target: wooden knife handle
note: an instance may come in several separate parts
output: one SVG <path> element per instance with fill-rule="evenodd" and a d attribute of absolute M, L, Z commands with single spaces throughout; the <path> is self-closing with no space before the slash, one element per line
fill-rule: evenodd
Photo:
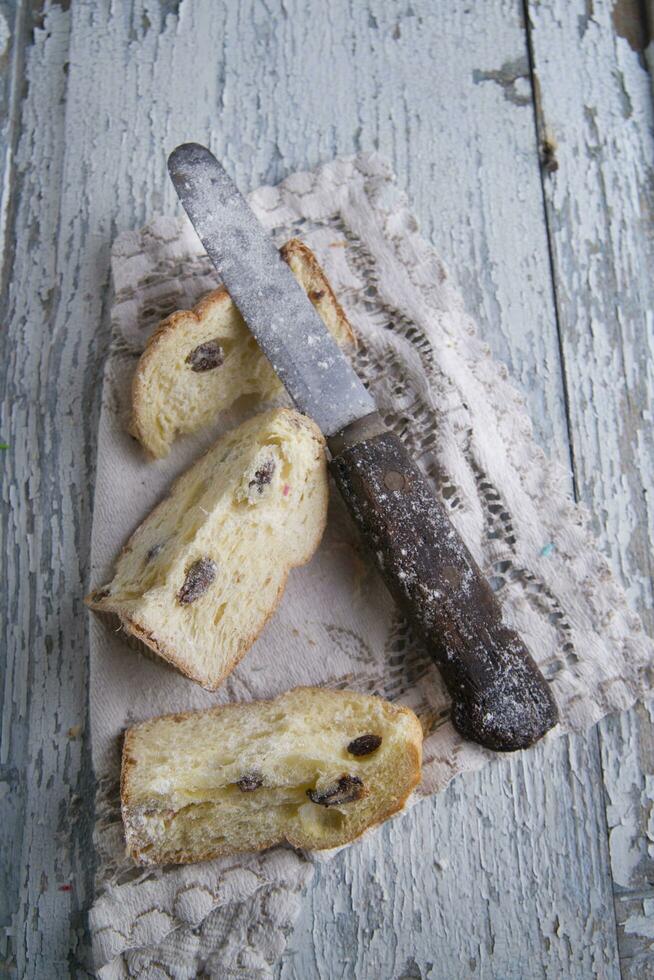
<path fill-rule="evenodd" d="M 492 750 L 509 751 L 525 748 L 539 740 L 558 720 L 558 711 L 549 687 L 517 633 L 503 623 L 500 605 L 485 578 L 420 471 L 395 435 L 386 429 L 376 413 L 356 422 L 329 440 L 332 473 L 344 499 L 376 561 L 389 590 L 438 665 L 452 699 L 452 720 L 460 734 Z"/>

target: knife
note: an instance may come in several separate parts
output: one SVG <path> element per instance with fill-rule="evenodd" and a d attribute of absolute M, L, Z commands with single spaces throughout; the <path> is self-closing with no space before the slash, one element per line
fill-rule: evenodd
<path fill-rule="evenodd" d="M 517 633 L 503 622 L 500 604 L 422 473 L 398 439 L 382 422 L 371 396 L 336 343 L 266 232 L 226 172 L 208 149 L 194 142 L 178 146 L 168 158 L 168 169 L 179 198 L 230 295 L 298 409 L 313 418 L 327 439 L 331 473 L 394 599 L 438 665 L 452 700 L 452 722 L 461 735 L 495 751 L 511 751 L 531 746 L 558 722 L 558 711 L 551 690 Z"/>

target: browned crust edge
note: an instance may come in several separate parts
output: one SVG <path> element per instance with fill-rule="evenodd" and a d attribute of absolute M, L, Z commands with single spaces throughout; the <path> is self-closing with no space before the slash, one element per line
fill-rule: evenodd
<path fill-rule="evenodd" d="M 139 866 L 155 866 L 162 863 L 188 864 L 241 853 L 253 853 L 262 851 L 279 844 L 287 843 L 294 848 L 308 850 L 327 850 L 346 845 L 360 838 L 370 829 L 381 824 L 404 808 L 409 798 L 421 779 L 423 733 L 419 720 L 413 711 L 405 706 L 397 706 L 376 695 L 365 695 L 378 701 L 398 715 L 408 715 L 415 721 L 415 738 L 407 744 L 410 776 L 404 794 L 385 810 L 353 836 L 321 848 L 317 847 L 311 848 L 291 836 L 268 839 L 255 848 L 240 849 L 220 848 L 205 851 L 198 854 L 189 851 L 176 855 L 174 859 L 169 857 L 159 860 L 151 860 L 138 849 L 129 849 L 130 855 Z M 136 725 L 126 731 L 123 742 L 120 787 L 122 817 L 126 829 L 129 823 L 129 801 L 127 797 L 127 782 L 135 761 L 130 754 L 130 744 L 136 731 L 148 721 Z M 161 716 L 155 720 L 181 721 L 196 715 L 210 715 L 219 713 L 236 702 L 225 705 L 219 705 L 214 708 L 177 713 Z M 283 693 L 280 698 L 293 692 L 304 691 L 316 692 L 339 699 L 344 694 L 360 692 L 339 691 L 309 686 L 300 686 Z M 270 698 L 245 703 L 249 705 L 273 704 L 278 698 Z"/>
<path fill-rule="evenodd" d="M 297 418 L 310 432 L 317 444 L 318 458 L 322 457 L 323 465 L 322 519 L 318 526 L 314 540 L 307 549 L 304 556 L 296 563 L 288 565 L 275 597 L 268 612 L 257 631 L 244 638 L 237 652 L 218 677 L 208 682 L 206 676 L 199 675 L 188 661 L 158 638 L 154 632 L 121 612 L 120 608 L 105 599 L 95 600 L 93 596 L 102 591 L 102 586 L 91 591 L 83 600 L 88 608 L 98 614 L 106 614 L 115 617 L 128 637 L 136 641 L 133 645 L 138 650 L 151 651 L 176 668 L 184 675 L 209 691 L 216 691 L 228 675 L 232 672 L 259 637 L 281 601 L 291 571 L 306 564 L 311 560 L 323 537 L 327 521 L 329 498 L 329 487 L 324 449 L 324 437 L 314 422 L 292 409 L 282 408 L 271 411 L 276 415 L 282 414 Z M 174 494 L 178 482 L 187 475 L 188 469 L 174 480 L 167 494 L 151 512 L 145 520 L 149 520 L 163 504 L 168 497 Z M 143 521 L 128 539 L 119 556 L 131 549 L 132 542 L 142 526 Z M 211 451 L 211 446 L 203 455 Z"/>
<path fill-rule="evenodd" d="M 278 589 L 276 596 L 259 628 L 253 633 L 243 639 L 238 650 L 217 678 L 208 680 L 206 676 L 194 670 L 188 660 L 158 638 L 153 631 L 147 629 L 131 617 L 125 616 L 115 609 L 93 603 L 91 594 L 85 598 L 85 604 L 96 613 L 112 615 L 119 623 L 124 633 L 133 641 L 130 645 L 148 655 L 152 652 L 209 692 L 215 692 L 227 677 L 238 665 L 256 641 L 275 612 L 285 591 L 290 573 L 294 568 L 301 567 L 309 562 L 322 538 L 326 522 L 326 507 L 325 514 L 316 543 L 311 549 L 305 558 L 295 564 L 288 566 Z"/>
<path fill-rule="evenodd" d="M 128 425 L 128 432 L 136 438 L 152 459 L 159 458 L 147 444 L 147 436 L 142 424 L 143 412 L 142 407 L 147 399 L 147 391 L 144 380 L 149 362 L 157 355 L 159 345 L 167 335 L 190 320 L 200 323 L 205 315 L 214 307 L 224 303 L 231 303 L 231 299 L 226 289 L 221 287 L 204 295 L 192 309 L 173 312 L 161 322 L 149 337 L 144 350 L 139 359 L 132 382 L 132 396 L 131 413 Z"/>
<path fill-rule="evenodd" d="M 293 257 L 297 256 L 301 258 L 309 268 L 310 274 L 316 277 L 327 294 L 334 308 L 337 318 L 347 337 L 346 344 L 356 345 L 357 339 L 352 327 L 329 281 L 312 250 L 298 238 L 292 238 L 281 247 L 280 252 L 285 261 L 290 265 Z"/>
<path fill-rule="evenodd" d="M 139 442 L 152 459 L 159 458 L 147 444 L 147 435 L 142 423 L 143 415 L 142 407 L 147 399 L 147 393 L 144 379 L 149 362 L 156 356 L 160 342 L 181 325 L 191 320 L 200 323 L 210 310 L 221 303 L 232 302 L 226 289 L 221 287 L 204 295 L 192 309 L 173 312 L 161 322 L 149 337 L 144 350 L 139 359 L 132 383 L 132 402 L 128 430 Z M 347 336 L 346 344 L 352 345 L 356 344 L 356 336 L 346 315 L 329 282 L 311 249 L 299 239 L 293 237 L 281 247 L 280 253 L 290 267 L 293 257 L 299 257 L 308 268 L 309 275 L 316 277 L 329 298 L 341 327 Z"/>

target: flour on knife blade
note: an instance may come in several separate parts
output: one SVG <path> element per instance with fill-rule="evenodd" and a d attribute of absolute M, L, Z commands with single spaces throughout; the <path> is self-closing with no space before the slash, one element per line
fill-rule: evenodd
<path fill-rule="evenodd" d="M 168 159 L 169 171 L 178 195 L 206 250 L 243 317 L 298 408 L 313 418 L 326 435 L 332 435 L 375 410 L 374 402 L 280 256 L 275 246 L 232 181 L 210 151 L 198 144 L 190 143 L 176 148 Z"/>

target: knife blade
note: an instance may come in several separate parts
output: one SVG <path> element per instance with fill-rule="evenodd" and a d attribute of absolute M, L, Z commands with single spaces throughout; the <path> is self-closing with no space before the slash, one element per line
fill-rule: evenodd
<path fill-rule="evenodd" d="M 558 722 L 558 711 L 551 690 L 518 634 L 504 622 L 500 604 L 422 473 L 397 437 L 384 426 L 372 399 L 233 182 L 207 148 L 191 142 L 177 147 L 168 158 L 169 172 L 179 198 L 237 307 L 299 410 L 313 417 L 325 435 L 331 455 L 330 468 L 336 483 L 390 591 L 438 665 L 452 699 L 452 723 L 462 735 L 500 752 L 531 746 Z"/>
<path fill-rule="evenodd" d="M 357 419 L 376 410 L 374 402 L 278 251 L 229 177 L 208 150 L 198 144 L 186 144 L 174 150 L 169 159 L 169 169 L 174 185 L 188 215 L 230 295 L 298 409 L 313 418 L 326 436 L 332 435 Z"/>

